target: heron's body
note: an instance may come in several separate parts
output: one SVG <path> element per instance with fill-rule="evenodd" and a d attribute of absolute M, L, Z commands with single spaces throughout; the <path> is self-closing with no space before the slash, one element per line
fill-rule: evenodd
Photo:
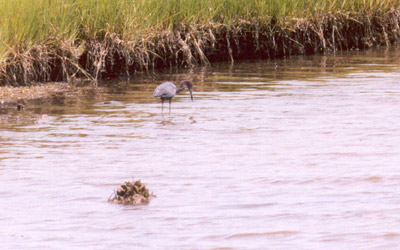
<path fill-rule="evenodd" d="M 193 99 L 192 91 L 193 87 L 193 84 L 189 81 L 182 81 L 179 88 L 176 87 L 174 83 L 168 81 L 163 83 L 156 87 L 153 96 L 161 99 L 162 103 L 162 114 L 163 112 L 163 105 L 165 100 L 169 100 L 169 115 L 171 111 L 171 102 L 173 97 L 178 93 L 179 93 L 184 90 L 185 86 L 189 89 L 191 96 L 192 101 Z"/>
<path fill-rule="evenodd" d="M 174 83 L 170 82 L 165 82 L 161 84 L 155 89 L 153 96 L 156 97 L 163 99 L 169 99 L 174 97 L 177 89 Z"/>

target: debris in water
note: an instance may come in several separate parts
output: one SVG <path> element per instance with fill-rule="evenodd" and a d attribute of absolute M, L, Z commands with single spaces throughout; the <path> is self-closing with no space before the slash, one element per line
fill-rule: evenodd
<path fill-rule="evenodd" d="M 192 117 L 194 116 L 192 116 L 188 119 L 191 120 L 191 124 L 198 122 Z"/>
<path fill-rule="evenodd" d="M 120 187 L 115 193 L 114 191 L 113 197 L 109 199 L 110 202 L 122 204 L 127 205 L 141 205 L 148 204 L 152 198 L 156 197 L 153 193 L 150 194 L 148 189 L 146 188 L 144 184 L 142 184 L 140 180 L 135 181 L 135 183 L 132 179 L 132 181 L 128 181 L 121 185 L 121 189 Z"/>
<path fill-rule="evenodd" d="M 24 105 L 22 104 L 18 104 L 17 106 L 17 110 L 20 111 L 24 110 Z"/>

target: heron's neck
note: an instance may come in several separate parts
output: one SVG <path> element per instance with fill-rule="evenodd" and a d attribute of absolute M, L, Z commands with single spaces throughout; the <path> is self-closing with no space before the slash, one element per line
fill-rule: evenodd
<path fill-rule="evenodd" d="M 183 91 L 185 87 L 183 86 L 181 87 L 180 87 L 176 89 L 176 93 L 179 93 Z"/>

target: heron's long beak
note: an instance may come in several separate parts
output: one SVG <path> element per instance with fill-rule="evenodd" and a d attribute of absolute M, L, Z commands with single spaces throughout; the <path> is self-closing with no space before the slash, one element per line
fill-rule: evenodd
<path fill-rule="evenodd" d="M 193 98 L 192 89 L 189 89 L 191 97 L 192 102 L 193 100 Z"/>

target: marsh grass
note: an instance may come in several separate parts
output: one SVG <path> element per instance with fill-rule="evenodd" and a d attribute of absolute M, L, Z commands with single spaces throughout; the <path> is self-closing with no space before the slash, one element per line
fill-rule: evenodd
<path fill-rule="evenodd" d="M 365 48 L 377 45 L 387 45 L 399 40 L 399 1 L 381 0 L 187 0 L 0 0 L 0 72 L 1 84 L 28 84 L 34 81 L 70 81 L 75 78 L 97 79 L 107 76 L 129 75 L 138 70 L 170 66 L 189 66 L 217 60 L 233 60 L 241 58 L 272 58 L 300 54 L 324 53 L 331 50 Z"/>

